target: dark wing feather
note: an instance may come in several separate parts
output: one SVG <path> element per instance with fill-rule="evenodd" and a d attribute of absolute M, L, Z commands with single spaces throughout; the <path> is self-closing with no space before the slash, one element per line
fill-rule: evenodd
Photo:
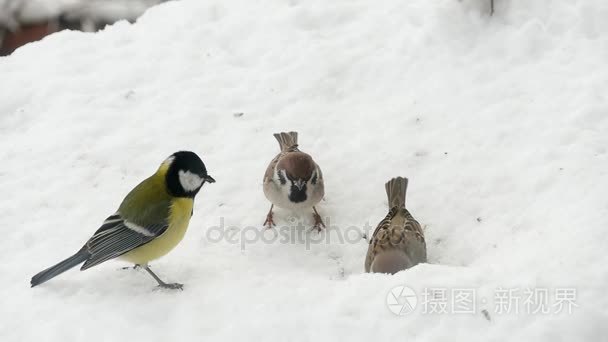
<path fill-rule="evenodd" d="M 81 271 L 87 269 L 108 260 L 115 258 L 147 243 L 151 241 L 165 232 L 168 226 L 168 222 L 163 222 L 151 225 L 141 226 L 125 220 L 118 214 L 114 214 L 108 218 L 96 232 L 87 242 L 85 246 L 86 250 L 90 253 L 90 256 L 82 266 Z"/>
<path fill-rule="evenodd" d="M 376 237 L 379 231 L 386 229 L 388 229 L 389 226 L 390 228 L 391 221 L 397 213 L 398 209 L 397 207 L 394 207 L 389 210 L 389 212 L 383 220 L 379 223 L 377 227 L 374 231 L 370 240 L 370 244 L 374 241 L 374 237 Z"/>
<path fill-rule="evenodd" d="M 370 244 L 374 241 L 373 237 L 376 237 L 382 230 L 389 229 L 393 220 L 397 214 L 405 216 L 405 222 L 403 227 L 402 227 L 405 232 L 411 232 L 415 234 L 416 238 L 422 242 L 424 242 L 424 233 L 419 223 L 414 218 L 407 209 L 404 208 L 392 207 L 386 217 L 380 222 L 375 230 L 372 235 L 372 239 L 370 239 Z"/>
<path fill-rule="evenodd" d="M 377 254 L 383 251 L 394 248 L 402 250 L 415 262 L 426 262 L 426 248 L 423 230 L 420 225 L 409 212 L 406 208 L 392 207 L 387 215 L 378 225 L 371 237 L 365 263 L 365 268 L 368 273 L 373 260 Z M 402 225 L 394 226 L 397 215 L 403 219 Z"/>

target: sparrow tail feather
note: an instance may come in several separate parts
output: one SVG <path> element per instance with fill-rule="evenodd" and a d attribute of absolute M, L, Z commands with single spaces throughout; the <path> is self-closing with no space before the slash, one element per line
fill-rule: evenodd
<path fill-rule="evenodd" d="M 408 183 L 408 179 L 401 177 L 396 177 L 387 182 L 385 186 L 388 198 L 389 207 L 391 208 L 396 206 L 399 207 L 405 207 L 406 194 Z"/>
<path fill-rule="evenodd" d="M 281 150 L 282 151 L 286 151 L 294 148 L 297 147 L 297 138 L 298 134 L 299 133 L 291 131 L 293 132 L 287 132 L 275 133 L 274 136 L 277 140 L 279 143 Z"/>

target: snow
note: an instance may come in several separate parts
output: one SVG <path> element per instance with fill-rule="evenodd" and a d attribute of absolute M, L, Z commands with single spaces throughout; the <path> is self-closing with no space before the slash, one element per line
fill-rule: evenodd
<path fill-rule="evenodd" d="M 28 23 L 48 20 L 64 14 L 70 17 L 76 16 L 81 19 L 85 18 L 95 21 L 113 22 L 124 19 L 128 19 L 132 20 L 144 13 L 146 9 L 161 2 L 161 0 L 0 0 L 0 27 L 4 26 L 14 30 L 17 23 Z"/>
<path fill-rule="evenodd" d="M 608 3 L 600 0 L 496 1 L 496 15 L 488 17 L 486 1 L 293 1 L 265 0 L 257 2 L 195 1 L 168 2 L 148 10 L 134 25 L 122 21 L 96 34 L 64 31 L 23 47 L 0 61 L 0 184 L 1 278 L 0 337 L 2 341 L 145 340 L 385 341 L 390 340 L 440 341 L 598 341 L 605 340 L 608 301 L 604 287 L 608 278 L 607 236 L 608 104 Z M 181 246 L 151 266 L 164 280 L 185 283 L 184 292 L 153 291 L 155 283 L 144 271 L 118 270 L 127 264 L 111 261 L 82 273 L 74 269 L 34 289 L 29 289 L 30 276 L 74 253 L 117 207 L 124 195 L 172 153 L 182 149 L 197 151 L 218 183 L 205 185 L 197 199 L 189 230 Z M 261 230 L 269 204 L 263 196 L 261 182 L 264 170 L 279 148 L 271 133 L 298 130 L 301 149 L 313 155 L 324 172 L 327 199 L 318 207 L 329 226 L 329 236 L 310 232 L 312 214 L 276 211 L 277 232 Z M 392 276 L 362 273 L 367 245 L 360 232 L 372 230 L 387 212 L 383 182 L 397 175 L 409 177 L 407 207 L 426 229 L 429 262 Z M 520 312 L 500 313 L 497 294 L 506 288 L 522 292 L 529 288 L 550 291 L 549 304 L 556 304 L 559 289 L 576 289 L 573 312 L 529 313 L 520 302 Z M 423 312 L 422 294 L 429 289 L 474 289 L 477 300 L 473 314 Z M 399 317 L 390 311 L 385 301 L 392 287 L 410 286 L 419 295 L 416 311 Z"/>

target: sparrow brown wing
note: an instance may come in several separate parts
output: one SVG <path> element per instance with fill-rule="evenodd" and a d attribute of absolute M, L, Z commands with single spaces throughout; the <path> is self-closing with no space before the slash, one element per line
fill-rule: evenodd
<path fill-rule="evenodd" d="M 426 246 L 423 232 L 421 226 L 405 208 L 393 207 L 389 212 L 385 218 L 381 221 L 371 237 L 365 264 L 366 273 L 370 271 L 374 259 L 381 253 L 394 250 L 402 251 L 409 259 L 413 265 L 426 261 Z"/>
<path fill-rule="evenodd" d="M 276 156 L 275 156 L 269 164 L 265 172 L 263 180 L 264 183 L 270 182 L 272 179 L 274 171 L 279 160 L 283 154 L 284 153 L 280 153 Z"/>

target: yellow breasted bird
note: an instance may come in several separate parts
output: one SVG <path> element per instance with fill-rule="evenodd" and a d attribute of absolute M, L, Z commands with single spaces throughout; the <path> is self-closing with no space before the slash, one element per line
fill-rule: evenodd
<path fill-rule="evenodd" d="M 108 260 L 119 257 L 145 269 L 158 283 L 161 288 L 182 289 L 182 284 L 164 282 L 149 269 L 148 262 L 163 256 L 173 249 L 183 238 L 193 212 L 193 200 L 205 182 L 214 183 L 214 179 L 208 175 L 205 165 L 195 153 L 187 151 L 181 151 L 173 154 L 162 163 L 155 174 L 143 181 L 127 194 L 117 212 L 108 217 L 94 234 L 77 253 L 61 262 L 35 275 L 31 280 L 32 288 L 84 262 L 80 270 L 85 270 Z"/>

